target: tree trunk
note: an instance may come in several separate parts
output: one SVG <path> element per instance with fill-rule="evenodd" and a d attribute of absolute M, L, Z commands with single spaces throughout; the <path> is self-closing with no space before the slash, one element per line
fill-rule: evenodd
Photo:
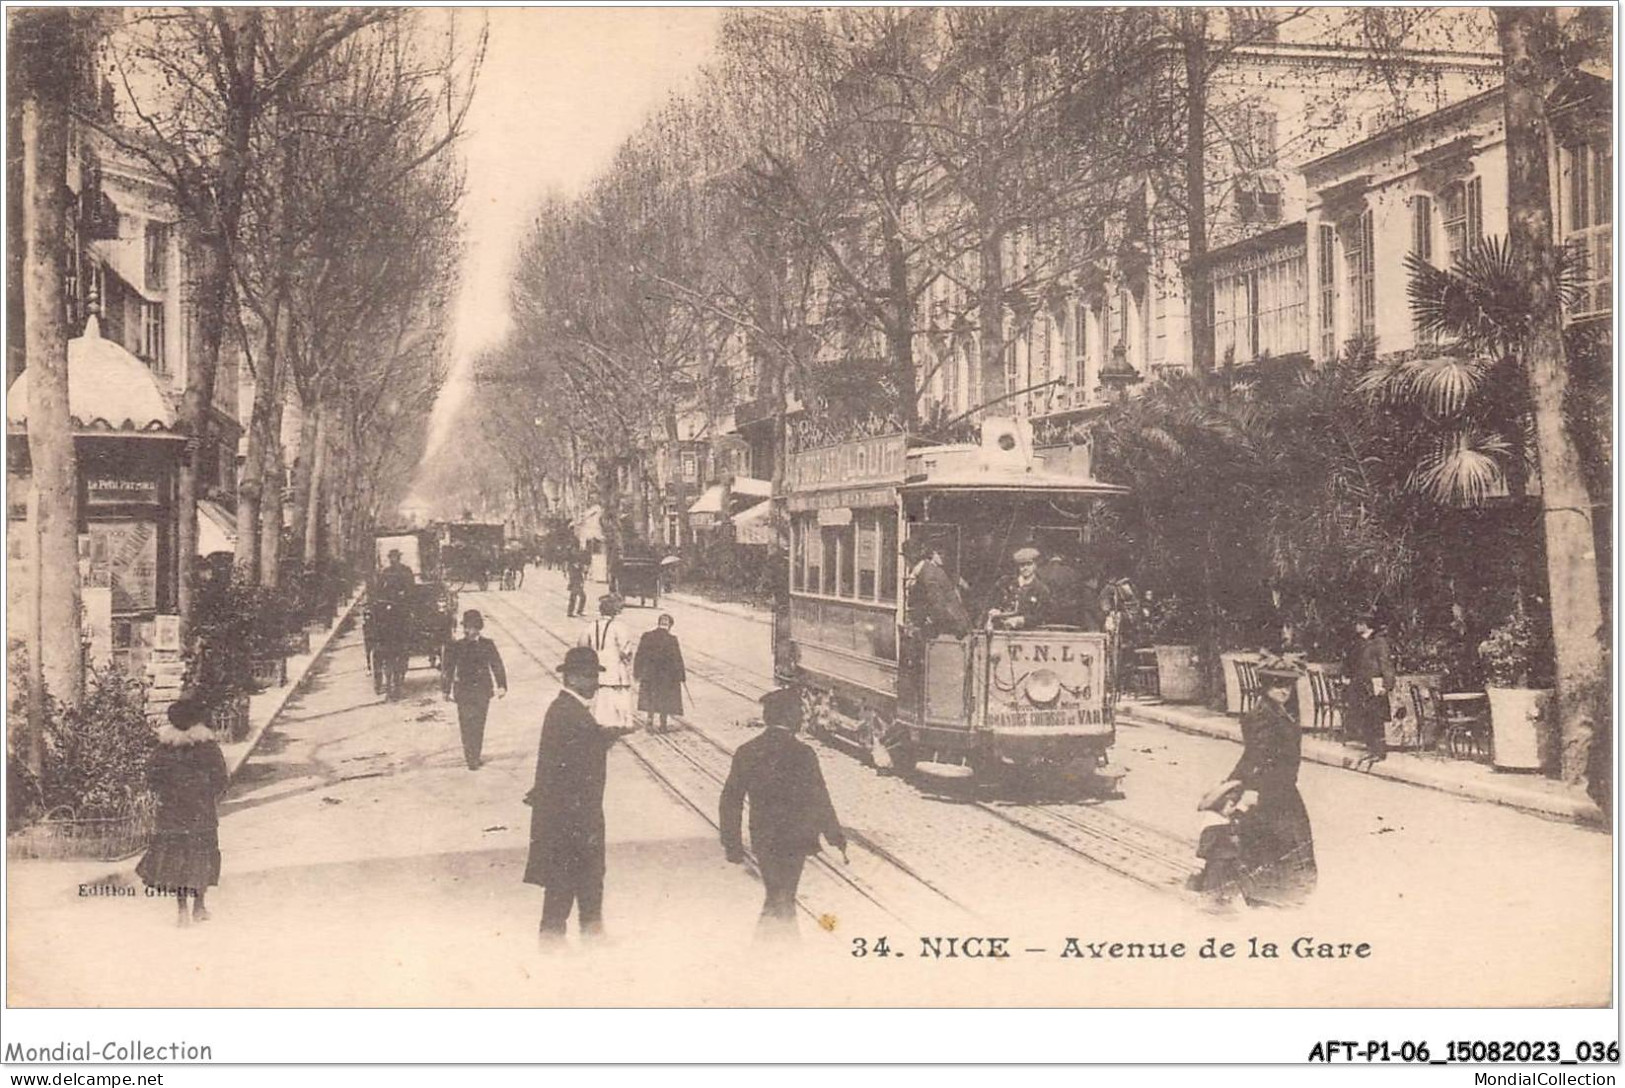
<path fill-rule="evenodd" d="M 617 571 L 621 550 L 619 476 L 619 467 L 611 457 L 606 455 L 596 459 L 597 479 L 600 510 L 600 526 L 605 556 L 607 585 L 611 593 L 617 589 Z"/>
<path fill-rule="evenodd" d="M 77 470 L 70 410 L 63 286 L 68 121 L 65 88 L 41 86 L 39 80 L 22 106 L 25 345 L 29 382 L 27 436 L 33 493 L 35 633 L 30 660 L 34 691 L 48 690 L 64 704 L 79 704 L 83 683 L 78 555 Z M 29 12 L 43 36 L 39 48 L 53 41 L 66 48 L 76 38 L 71 10 Z M 31 767 L 38 771 L 42 754 L 43 718 L 31 720 L 27 758 Z M 66 63 L 72 54 L 57 53 L 55 63 Z"/>
<path fill-rule="evenodd" d="M 1182 24 L 1186 87 L 1186 138 L 1184 148 L 1184 181 L 1186 193 L 1187 256 L 1185 277 L 1192 370 L 1211 369 L 1215 364 L 1214 331 L 1209 319 L 1212 309 L 1212 287 L 1200 264 L 1207 253 L 1206 164 L 1207 88 L 1207 20 L 1205 12 L 1185 10 L 1178 14 Z M 1108 354 L 1112 345 L 1105 345 Z"/>
<path fill-rule="evenodd" d="M 1611 727 L 1607 716 L 1598 713 L 1603 683 L 1603 630 L 1592 520 L 1593 510 L 1579 454 L 1563 414 L 1568 377 L 1558 286 L 1558 251 L 1554 243 L 1548 158 L 1550 131 L 1544 105 L 1561 72 L 1558 28 L 1554 9 L 1500 8 L 1496 12 L 1505 76 L 1504 108 L 1507 146 L 1510 244 L 1519 279 L 1528 285 L 1532 324 L 1524 359 L 1534 416 L 1556 667 L 1558 713 L 1562 744 L 1561 771 L 1566 782 L 1584 779 L 1595 732 Z"/>
<path fill-rule="evenodd" d="M 327 412 L 325 404 L 318 402 L 313 413 L 315 419 L 313 439 L 309 447 L 301 451 L 308 461 L 309 482 L 307 486 L 303 534 L 303 565 L 307 571 L 316 568 L 319 552 L 319 528 L 321 520 L 321 500 L 326 472 L 328 436 Z"/>
<path fill-rule="evenodd" d="M 919 401 L 914 353 L 914 336 L 916 307 L 913 293 L 910 289 L 910 270 L 900 223 L 892 210 L 901 205 L 893 185 L 885 216 L 886 237 L 884 245 L 890 295 L 886 333 L 893 380 L 896 385 L 899 420 L 906 434 L 917 430 Z"/>
<path fill-rule="evenodd" d="M 302 413 L 299 442 L 294 468 L 294 474 L 290 534 L 292 546 L 302 555 L 305 537 L 310 490 L 313 476 L 314 450 L 317 439 L 317 428 L 319 415 L 315 398 L 306 401 L 301 398 Z"/>
<path fill-rule="evenodd" d="M 266 494 L 268 453 L 277 443 L 277 436 L 270 431 L 271 417 L 280 398 L 280 307 L 272 307 L 272 328 L 266 330 L 260 352 L 248 433 L 248 441 L 238 487 L 237 506 L 237 538 L 234 566 L 239 575 L 258 582 L 263 568 L 261 561 L 260 508 Z"/>
<path fill-rule="evenodd" d="M 282 492 L 285 469 L 280 440 L 282 410 L 280 402 L 273 409 L 269 431 L 274 437 L 267 451 L 264 476 L 265 486 L 260 505 L 260 518 L 256 530 L 260 536 L 260 585 L 274 587 L 279 583 L 282 544 L 283 512 Z"/>

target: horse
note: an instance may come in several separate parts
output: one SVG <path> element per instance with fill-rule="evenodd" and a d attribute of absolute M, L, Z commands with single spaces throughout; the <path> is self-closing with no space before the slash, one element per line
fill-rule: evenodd
<path fill-rule="evenodd" d="M 372 672 L 375 692 L 392 701 L 400 696 L 409 659 L 411 631 L 411 609 L 407 600 L 384 598 L 370 603 L 366 623 L 369 664 Z"/>

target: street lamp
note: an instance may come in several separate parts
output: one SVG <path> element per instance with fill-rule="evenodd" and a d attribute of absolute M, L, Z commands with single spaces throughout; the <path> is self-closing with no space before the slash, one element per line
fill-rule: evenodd
<path fill-rule="evenodd" d="M 1143 380 L 1143 375 L 1128 362 L 1125 344 L 1120 340 L 1112 349 L 1110 359 L 1102 368 L 1099 375 L 1099 381 L 1105 392 L 1107 401 L 1113 403 L 1122 401 L 1126 397 L 1128 387 Z"/>

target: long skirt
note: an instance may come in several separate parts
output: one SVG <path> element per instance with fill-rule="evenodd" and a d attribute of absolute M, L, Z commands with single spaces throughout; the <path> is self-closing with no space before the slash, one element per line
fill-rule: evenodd
<path fill-rule="evenodd" d="M 1256 905 L 1293 906 L 1301 904 L 1315 888 L 1318 877 L 1310 820 L 1300 794 L 1294 789 L 1289 794 L 1261 804 L 1237 821 L 1239 851 L 1238 868 L 1242 892 L 1248 903 Z"/>
<path fill-rule="evenodd" d="M 136 873 L 148 887 L 170 890 L 179 889 L 194 891 L 218 885 L 221 867 L 217 827 L 186 830 L 159 830 L 154 836 L 144 856 L 137 866 Z"/>

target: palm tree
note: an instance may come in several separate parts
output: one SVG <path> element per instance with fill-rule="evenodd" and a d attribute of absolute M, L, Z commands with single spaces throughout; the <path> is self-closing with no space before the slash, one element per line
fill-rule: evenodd
<path fill-rule="evenodd" d="M 1372 405 L 1395 414 L 1409 446 L 1406 487 L 1445 507 L 1479 506 L 1495 495 L 1524 496 L 1534 466 L 1531 409 L 1521 353 L 1529 332 L 1527 297 L 1505 238 L 1493 237 L 1468 250 L 1451 270 L 1437 268 L 1413 252 L 1407 258 L 1408 290 L 1418 340 L 1434 348 L 1373 362 L 1360 378 L 1357 387 Z M 1562 263 L 1561 288 L 1566 298 L 1576 295 L 1579 285 L 1571 262 Z"/>

